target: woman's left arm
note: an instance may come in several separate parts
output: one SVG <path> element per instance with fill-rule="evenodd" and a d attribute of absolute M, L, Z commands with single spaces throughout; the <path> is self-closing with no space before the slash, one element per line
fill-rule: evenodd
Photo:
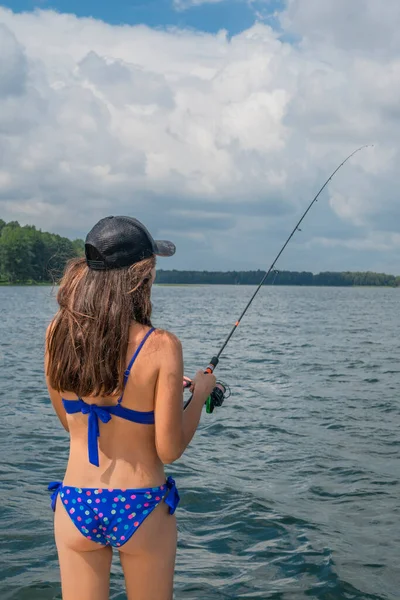
<path fill-rule="evenodd" d="M 45 360 L 44 366 L 45 370 L 46 382 L 49 394 L 52 404 L 59 419 L 65 430 L 69 432 L 69 425 L 68 427 L 67 417 L 62 401 L 61 394 L 55 390 L 51 387 L 48 375 L 48 360 L 47 339 L 49 331 L 48 327 L 46 334 Z"/>

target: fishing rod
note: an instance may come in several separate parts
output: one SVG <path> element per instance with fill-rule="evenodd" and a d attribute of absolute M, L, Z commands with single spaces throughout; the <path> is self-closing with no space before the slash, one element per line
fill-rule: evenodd
<path fill-rule="evenodd" d="M 219 351 L 211 360 L 204 373 L 213 373 L 219 362 L 220 357 L 254 300 L 267 278 L 274 269 L 277 262 L 297 231 L 301 231 L 300 226 L 312 207 L 317 201 L 322 192 L 338 171 L 357 153 L 365 148 L 374 146 L 371 144 L 367 144 L 360 147 L 351 153 L 333 172 L 313 199 L 290 234 L 286 241 L 275 258 L 268 271 L 266 272 L 256 290 L 253 294 L 240 316 L 233 326 L 229 334 L 225 340 Z M 206 409 L 207 413 L 212 413 L 215 407 L 221 406 L 226 398 L 226 391 L 230 389 L 224 384 L 219 381 L 206 402 Z M 191 387 L 192 383 L 189 378 L 184 378 L 184 389 Z M 190 403 L 193 396 L 192 395 L 184 405 L 185 410 Z"/>

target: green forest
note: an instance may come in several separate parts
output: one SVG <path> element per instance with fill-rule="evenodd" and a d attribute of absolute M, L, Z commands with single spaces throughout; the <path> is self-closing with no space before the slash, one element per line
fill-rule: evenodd
<path fill-rule="evenodd" d="M 16 220 L 8 223 L 0 219 L 0 284 L 6 285 L 25 284 L 53 284 L 59 279 L 68 260 L 84 254 L 84 242 L 79 239 L 73 241 L 55 234 L 44 232 L 31 225 L 21 226 Z M 324 272 L 317 274 L 309 272 L 278 271 L 270 274 L 266 282 L 267 285 L 324 286 L 377 286 L 400 287 L 400 277 L 381 273 L 367 272 Z M 240 271 L 218 272 L 196 271 L 158 270 L 156 284 L 181 284 L 258 285 L 266 272 L 260 271 Z"/>
<path fill-rule="evenodd" d="M 52 283 L 60 277 L 67 261 L 72 258 L 84 253 L 84 244 L 82 240 L 71 241 L 67 238 L 58 235 L 40 231 L 33 226 L 21 226 L 16 220 L 8 223 L 0 219 L 0 282 L 12 284 L 31 284 Z"/>

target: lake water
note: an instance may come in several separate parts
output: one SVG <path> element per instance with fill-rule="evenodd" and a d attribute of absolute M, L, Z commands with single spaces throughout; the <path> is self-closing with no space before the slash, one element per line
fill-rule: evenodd
<path fill-rule="evenodd" d="M 179 539 L 174 596 L 179 600 L 255 598 L 282 600 L 400 599 L 400 403 L 400 289 L 396 289 L 264 287 L 224 354 L 217 374 L 232 387 L 232 397 L 212 415 L 204 414 L 194 441 L 181 460 L 167 469 L 176 478 L 182 499 L 178 513 Z M 0 382 L 1 404 L 0 433 L 0 600 L 47 600 L 61 598 L 47 482 L 62 478 L 67 458 L 67 438 L 52 411 L 45 389 L 42 366 L 44 329 L 56 307 L 51 288 L 5 287 L 0 288 Z M 187 376 L 206 365 L 228 333 L 254 288 L 212 286 L 208 287 L 154 287 L 155 325 L 173 330 L 183 341 Z M 114 560 L 110 598 L 121 600 L 125 598 L 121 568 Z"/>

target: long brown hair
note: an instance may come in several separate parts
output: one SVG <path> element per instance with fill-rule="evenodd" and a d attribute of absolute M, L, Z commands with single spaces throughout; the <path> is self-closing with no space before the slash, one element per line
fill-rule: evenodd
<path fill-rule="evenodd" d="M 115 395 L 122 392 L 130 325 L 134 321 L 150 327 L 152 306 L 150 298 L 152 281 L 151 272 L 155 265 L 155 256 L 127 268 L 102 271 L 94 271 L 87 266 L 85 258 L 74 259 L 68 263 L 60 284 L 57 299 L 60 308 L 49 326 L 47 341 L 47 352 L 48 360 L 47 373 L 51 387 L 59 392 L 68 391 L 75 393 L 78 397 Z"/>

